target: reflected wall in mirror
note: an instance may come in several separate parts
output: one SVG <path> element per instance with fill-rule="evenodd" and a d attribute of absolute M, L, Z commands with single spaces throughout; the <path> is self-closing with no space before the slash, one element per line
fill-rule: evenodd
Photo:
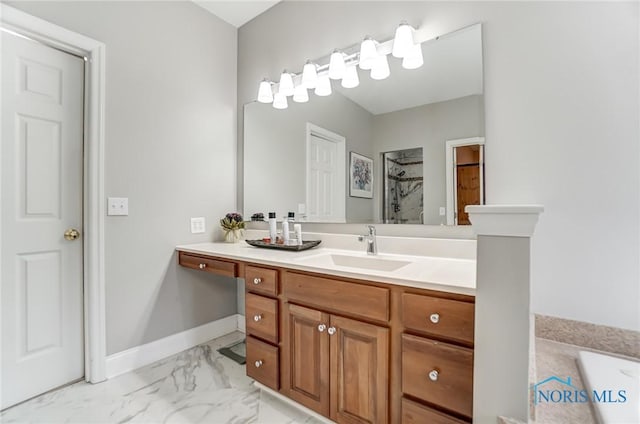
<path fill-rule="evenodd" d="M 250 103 L 244 107 L 244 216 L 276 210 L 279 220 L 292 210 L 298 220 L 312 222 L 420 223 L 434 225 L 455 224 L 458 214 L 456 208 L 465 202 L 476 201 L 484 203 L 484 182 L 479 180 L 484 173 L 483 154 L 478 150 L 477 172 L 465 171 L 458 177 L 458 166 L 448 165 L 449 150 L 448 141 L 484 139 L 484 102 L 482 80 L 482 54 L 481 25 L 477 24 L 422 44 L 424 65 L 416 70 L 402 69 L 399 60 L 389 57 L 392 75 L 383 81 L 373 80 L 360 69 L 360 86 L 346 90 L 334 81 L 332 95 L 321 97 L 311 94 L 307 104 L 290 101 L 287 110 L 274 109 L 270 104 Z M 349 195 L 348 155 L 352 152 L 373 159 L 373 198 L 354 197 Z M 476 200 L 467 193 L 462 201 L 454 188 L 459 183 L 465 186 L 476 185 L 480 191 Z M 422 161 L 411 160 L 401 156 L 417 154 L 419 150 Z M 389 160 L 396 160 L 395 167 L 388 164 Z"/>

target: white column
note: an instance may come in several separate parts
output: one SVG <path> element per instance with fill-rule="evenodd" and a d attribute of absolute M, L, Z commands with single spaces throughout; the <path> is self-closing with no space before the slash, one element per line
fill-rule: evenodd
<path fill-rule="evenodd" d="M 473 423 L 478 424 L 495 424 L 499 416 L 513 418 L 525 422 L 529 421 L 529 385 L 531 316 L 530 311 L 530 240 L 543 207 L 538 205 L 481 205 L 465 207 L 477 238 L 477 271 L 475 317 L 474 386 Z"/>

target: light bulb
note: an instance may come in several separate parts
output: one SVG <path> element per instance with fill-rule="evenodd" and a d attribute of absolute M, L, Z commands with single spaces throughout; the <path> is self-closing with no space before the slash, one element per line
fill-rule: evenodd
<path fill-rule="evenodd" d="M 327 74 L 322 75 L 318 76 L 317 86 L 316 87 L 314 93 L 319 96 L 327 96 L 332 93 L 330 80 Z"/>
<path fill-rule="evenodd" d="M 336 49 L 333 52 L 330 57 L 330 61 L 328 74 L 329 78 L 334 79 L 342 79 L 344 75 L 345 70 L 345 66 L 344 57 L 342 53 Z"/>
<path fill-rule="evenodd" d="M 422 48 L 421 44 L 414 44 L 410 50 L 405 56 L 402 61 L 402 67 L 406 69 L 416 69 L 422 66 L 424 62 L 423 59 Z"/>
<path fill-rule="evenodd" d="M 258 102 L 265 103 L 269 103 L 273 102 L 273 94 L 270 82 L 265 78 L 260 84 L 257 99 Z"/>
<path fill-rule="evenodd" d="M 281 74 L 280 78 L 278 92 L 283 94 L 286 96 L 292 96 L 294 93 L 294 88 L 293 79 L 290 73 L 285 70 Z"/>
<path fill-rule="evenodd" d="M 372 38 L 366 37 L 361 43 L 359 59 L 359 65 L 361 69 L 365 70 L 369 70 L 372 68 L 373 64 L 378 56 L 377 50 L 376 43 Z"/>
<path fill-rule="evenodd" d="M 404 58 L 409 52 L 411 48 L 414 44 L 413 37 L 413 29 L 406 21 L 402 21 L 396 30 L 395 35 L 393 42 L 392 55 L 397 58 Z"/>
<path fill-rule="evenodd" d="M 386 55 L 380 55 L 373 65 L 370 75 L 372 79 L 377 80 L 382 80 L 390 76 L 390 70 L 388 62 Z"/>
<path fill-rule="evenodd" d="M 297 86 L 296 86 L 294 90 L 293 98 L 293 102 L 304 103 L 309 101 L 308 91 L 307 93 L 307 88 L 301 84 Z"/>
<path fill-rule="evenodd" d="M 286 109 L 288 106 L 287 97 L 284 93 L 278 92 L 274 95 L 273 107 L 277 109 Z"/>
<path fill-rule="evenodd" d="M 302 80 L 301 84 L 307 88 L 312 89 L 316 87 L 317 81 L 317 69 L 315 64 L 308 60 L 303 67 Z"/>
<path fill-rule="evenodd" d="M 356 64 L 351 64 L 346 67 L 345 73 L 341 83 L 342 87 L 347 88 L 353 88 L 359 86 L 359 79 Z"/>

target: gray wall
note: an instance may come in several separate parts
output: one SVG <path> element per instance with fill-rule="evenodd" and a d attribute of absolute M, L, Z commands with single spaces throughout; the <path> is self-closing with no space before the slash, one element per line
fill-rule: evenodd
<path fill-rule="evenodd" d="M 106 300 L 107 350 L 110 354 L 236 313 L 236 287 L 234 282 L 177 267 L 174 248 L 177 244 L 209 241 L 218 235 L 217 219 L 235 208 L 235 173 L 236 77 L 237 33 L 234 28 L 189 2 L 7 2 L 13 6 L 66 28 L 106 43 L 106 192 L 108 196 L 129 197 L 129 217 L 106 217 Z M 207 234 L 191 235 L 189 229 L 189 217 L 204 216 L 207 220 Z"/>
<path fill-rule="evenodd" d="M 539 203 L 546 206 L 532 241 L 532 304 L 534 312 L 639 331 L 640 231 L 639 76 L 638 3 L 541 2 L 282 2 L 239 30 L 238 99 L 239 105 L 255 99 L 258 82 L 265 76 L 275 80 L 283 68 L 298 71 L 307 58 L 323 57 L 337 47 L 352 45 L 367 34 L 380 39 L 390 38 L 396 25 L 404 19 L 435 34 L 443 34 L 477 22 L 483 22 L 486 136 L 486 184 L 488 204 Z"/>
<path fill-rule="evenodd" d="M 357 104 L 338 93 L 334 93 L 330 96 L 315 98 L 313 102 L 303 103 L 296 103 L 289 99 L 289 106 L 286 111 L 278 110 L 269 105 L 255 102 L 245 105 L 244 111 L 246 118 L 244 128 L 247 144 L 251 148 L 244 151 L 245 162 L 251 166 L 244 168 L 244 178 L 248 181 L 243 208 L 247 217 L 256 212 L 277 211 L 279 220 L 289 211 L 297 212 L 297 204 L 306 202 L 305 176 L 306 172 L 306 126 L 308 122 L 338 134 L 346 138 L 346 161 L 348 165 L 350 151 L 354 151 L 372 158 L 372 115 Z M 348 222 L 371 222 L 373 218 L 372 199 L 355 198 L 348 196 L 348 178 L 345 182 L 346 192 L 346 217 Z"/>
<path fill-rule="evenodd" d="M 423 147 L 424 205 L 424 223 L 446 223 L 446 217 L 439 216 L 439 207 L 446 207 L 445 156 L 446 140 L 484 136 L 483 96 L 474 95 L 457 99 L 425 105 L 409 109 L 374 116 L 373 133 L 374 154 L 377 159 L 383 152 L 419 147 Z M 376 166 L 375 181 L 382 181 L 381 168 Z M 376 221 L 381 219 L 380 205 L 376 205 Z M 382 198 L 382 184 L 377 184 L 378 199 Z"/>

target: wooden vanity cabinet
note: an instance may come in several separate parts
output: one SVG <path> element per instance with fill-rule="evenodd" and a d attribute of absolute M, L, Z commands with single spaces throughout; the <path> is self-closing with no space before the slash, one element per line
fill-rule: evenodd
<path fill-rule="evenodd" d="M 178 260 L 182 266 L 223 275 L 244 277 L 247 344 L 247 375 L 266 386 L 310 409 L 338 423 L 377 424 L 396 423 L 409 424 L 424 423 L 445 424 L 467 423 L 471 421 L 472 412 L 474 317 L 474 298 L 470 296 L 332 276 L 181 252 Z"/>

